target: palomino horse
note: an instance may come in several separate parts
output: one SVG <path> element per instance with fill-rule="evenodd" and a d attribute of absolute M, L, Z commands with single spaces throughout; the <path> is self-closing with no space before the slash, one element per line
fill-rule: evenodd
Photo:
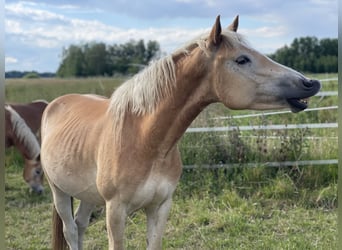
<path fill-rule="evenodd" d="M 5 147 L 7 148 L 13 146 L 17 148 L 23 157 L 25 162 L 24 167 L 23 175 L 24 179 L 35 193 L 41 194 L 44 189 L 42 185 L 43 181 L 43 173 L 40 162 L 40 146 L 38 141 L 36 137 L 26 123 L 22 117 L 9 105 L 5 105 Z"/>
<path fill-rule="evenodd" d="M 119 87 L 109 99 L 88 95 L 71 94 L 60 97 L 49 104 L 43 115 L 42 124 L 42 144 L 41 157 L 43 168 L 52 190 L 55 209 L 63 223 L 64 236 L 70 249 L 82 249 L 82 240 L 91 212 L 96 204 L 104 204 L 106 208 L 106 222 L 109 241 L 109 249 L 123 249 L 125 222 L 128 215 L 139 209 L 144 209 L 147 216 L 147 249 L 162 249 L 162 237 L 171 205 L 172 196 L 182 171 L 182 165 L 177 143 L 195 117 L 210 103 L 219 102 L 232 109 L 255 109 L 259 110 L 285 108 L 290 108 L 294 113 L 307 108 L 307 98 L 317 93 L 321 84 L 315 80 L 309 80 L 298 72 L 276 63 L 249 47 L 242 37 L 236 33 L 238 22 L 237 17 L 228 28 L 222 31 L 219 15 L 210 33 L 190 43 L 182 49 L 166 57 L 155 62 Z M 71 197 L 79 198 L 80 204 L 74 218 L 71 206 Z M 57 244 L 63 242 L 56 235 L 54 249 L 62 249 Z M 55 229 L 55 234 L 63 231 Z"/>

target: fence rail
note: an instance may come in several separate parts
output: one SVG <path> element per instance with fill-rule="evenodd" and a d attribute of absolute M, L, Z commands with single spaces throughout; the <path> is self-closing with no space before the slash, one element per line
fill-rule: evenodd
<path fill-rule="evenodd" d="M 329 159 L 325 160 L 314 160 L 292 161 L 275 162 L 253 163 L 242 163 L 220 164 L 212 164 L 190 165 L 186 165 L 182 168 L 187 169 L 199 169 L 197 168 L 206 169 L 224 169 L 242 167 L 246 167 L 253 168 L 262 166 L 269 167 L 278 167 L 297 166 L 301 166 L 312 165 L 310 166 L 319 165 L 333 165 L 338 164 L 338 159 Z"/>
<path fill-rule="evenodd" d="M 260 130 L 273 130 L 294 129 L 303 129 L 308 128 L 312 129 L 325 128 L 336 128 L 338 127 L 338 123 L 314 123 L 310 124 L 293 124 L 267 125 L 263 125 L 241 126 L 235 126 L 213 127 L 208 127 L 192 128 L 188 128 L 185 133 L 190 133 L 211 132 L 221 132 L 238 130 L 241 131 L 247 131 L 251 130 L 255 131 Z"/>
<path fill-rule="evenodd" d="M 330 78 L 318 80 L 321 82 L 325 82 L 334 81 L 338 81 L 338 80 L 337 76 L 336 78 Z"/>

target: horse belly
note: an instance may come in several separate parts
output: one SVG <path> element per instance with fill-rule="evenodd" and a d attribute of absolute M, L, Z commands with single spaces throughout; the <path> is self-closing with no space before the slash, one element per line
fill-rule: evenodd
<path fill-rule="evenodd" d="M 57 164 L 59 165 L 48 165 L 50 167 L 43 169 L 48 177 L 49 181 L 51 182 L 61 190 L 66 193 L 75 198 L 90 203 L 98 205 L 104 204 L 104 200 L 99 193 L 96 184 L 96 167 L 90 168 L 84 168 L 84 166 L 76 172 L 75 170 L 75 166 L 70 167 L 67 165 Z M 82 174 L 81 176 L 80 171 Z"/>
<path fill-rule="evenodd" d="M 84 144 L 73 135 L 65 136 L 60 136 L 60 132 L 56 134 L 52 134 L 43 138 L 41 153 L 41 158 L 43 169 L 49 180 L 53 184 L 61 190 L 71 196 L 77 199 L 83 200 L 87 202 L 95 204 L 104 203 L 103 199 L 98 192 L 96 183 L 97 167 L 92 152 L 83 147 L 82 150 L 78 149 L 79 146 Z M 57 137 L 59 140 L 57 144 L 54 144 L 50 142 L 57 141 Z"/>

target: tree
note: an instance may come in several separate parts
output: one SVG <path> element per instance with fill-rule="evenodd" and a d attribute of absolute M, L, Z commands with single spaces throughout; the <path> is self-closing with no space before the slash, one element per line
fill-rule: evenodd
<path fill-rule="evenodd" d="M 159 58 L 161 56 L 161 52 L 160 45 L 155 41 L 148 41 L 147 45 L 146 54 L 146 59 L 145 57 L 146 64 L 151 60 L 155 58 Z"/>
<path fill-rule="evenodd" d="M 338 43 L 337 39 L 325 39 L 319 40 L 315 37 L 304 37 L 300 38 L 295 38 L 289 48 L 287 45 L 277 50 L 274 54 L 270 55 L 271 58 L 278 62 L 301 71 L 307 72 L 318 73 L 322 73 L 337 72 L 338 65 L 337 60 Z"/>
<path fill-rule="evenodd" d="M 83 49 L 84 57 L 84 73 L 88 76 L 94 76 L 105 75 L 108 73 L 107 70 L 107 62 L 106 58 L 107 56 L 106 45 L 103 43 L 96 43 L 88 45 L 90 44 L 85 45 Z"/>
<path fill-rule="evenodd" d="M 57 75 L 61 77 L 68 77 L 75 76 L 79 77 L 80 76 L 84 76 L 84 55 L 82 49 L 78 46 L 74 45 L 70 45 L 68 49 L 63 49 L 62 56 L 62 61 L 57 71 Z"/>
<path fill-rule="evenodd" d="M 155 41 L 148 41 L 147 46 L 146 47 L 143 40 L 136 41 L 132 40 L 124 44 L 107 45 L 103 43 L 93 43 L 82 45 L 83 46 L 71 45 L 68 49 L 63 49 L 62 56 L 62 61 L 57 71 L 57 75 L 61 77 L 78 76 L 93 76 L 106 75 L 111 76 L 114 74 L 134 74 L 149 63 L 153 58 L 159 57 L 161 53 L 159 44 Z"/>
<path fill-rule="evenodd" d="M 30 72 L 26 74 L 22 77 L 26 79 L 40 78 L 40 75 L 36 72 Z"/>

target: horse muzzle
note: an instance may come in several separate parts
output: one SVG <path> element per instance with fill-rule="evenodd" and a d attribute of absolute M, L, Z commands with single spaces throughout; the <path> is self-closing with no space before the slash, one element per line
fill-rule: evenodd
<path fill-rule="evenodd" d="M 308 101 L 309 97 L 313 96 L 318 93 L 321 88 L 321 84 L 318 80 L 314 80 L 304 79 L 302 81 L 301 89 L 296 97 L 287 98 L 287 101 L 290 106 L 291 111 L 294 113 L 300 112 L 308 107 Z"/>
<path fill-rule="evenodd" d="M 35 185 L 33 186 L 29 186 L 31 187 L 31 191 L 34 193 L 38 194 L 39 195 L 43 194 L 44 190 L 44 187 L 41 185 Z"/>

